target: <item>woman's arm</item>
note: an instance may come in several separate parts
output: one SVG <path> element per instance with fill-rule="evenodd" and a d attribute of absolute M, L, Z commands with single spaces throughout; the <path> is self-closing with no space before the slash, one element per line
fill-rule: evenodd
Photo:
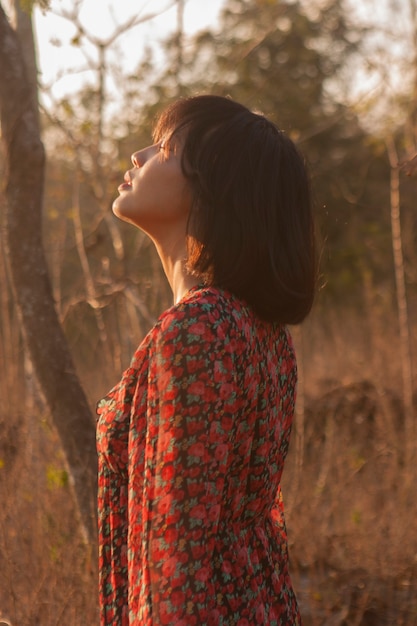
<path fill-rule="evenodd" d="M 228 335 L 230 322 L 222 322 L 215 308 L 202 311 L 199 307 L 191 306 L 181 310 L 174 310 L 163 318 L 150 353 L 148 396 L 148 420 L 145 459 L 145 502 L 149 507 L 143 529 L 147 555 L 143 555 L 149 571 L 149 580 L 152 608 L 152 624 L 205 624 L 214 598 L 212 579 L 212 557 L 214 542 L 222 512 L 224 482 L 230 459 L 230 432 L 240 395 L 237 383 L 234 363 L 236 344 Z"/>

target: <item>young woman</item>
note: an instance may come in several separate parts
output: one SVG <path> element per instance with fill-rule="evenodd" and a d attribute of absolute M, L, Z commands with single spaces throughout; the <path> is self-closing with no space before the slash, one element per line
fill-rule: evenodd
<path fill-rule="evenodd" d="M 121 380 L 98 405 L 100 576 L 101 625 L 112 625 L 292 625 L 301 623 L 288 569 L 288 552 L 280 480 L 288 447 L 295 402 L 296 362 L 287 324 L 300 323 L 312 307 L 315 282 L 315 260 L 309 184 L 302 158 L 289 138 L 264 117 L 225 97 L 200 96 L 177 101 L 160 116 L 154 132 L 154 144 L 135 153 L 113 206 L 114 214 L 145 231 L 155 244 L 176 303 L 164 313 L 143 340 Z"/>

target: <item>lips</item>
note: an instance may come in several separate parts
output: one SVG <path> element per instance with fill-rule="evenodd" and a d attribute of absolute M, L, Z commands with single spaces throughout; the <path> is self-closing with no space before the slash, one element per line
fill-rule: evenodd
<path fill-rule="evenodd" d="M 124 176 L 124 183 L 123 183 L 118 187 L 118 191 L 127 190 L 131 189 L 132 187 L 132 180 L 131 180 L 129 172 L 126 172 Z"/>

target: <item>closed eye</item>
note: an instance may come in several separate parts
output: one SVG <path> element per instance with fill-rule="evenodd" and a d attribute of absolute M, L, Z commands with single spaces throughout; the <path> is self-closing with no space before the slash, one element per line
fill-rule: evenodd
<path fill-rule="evenodd" d="M 161 155 L 161 159 L 163 156 L 166 160 L 169 156 L 170 152 L 172 152 L 172 149 L 167 141 L 162 140 L 159 145 L 159 150 L 158 150 Z"/>

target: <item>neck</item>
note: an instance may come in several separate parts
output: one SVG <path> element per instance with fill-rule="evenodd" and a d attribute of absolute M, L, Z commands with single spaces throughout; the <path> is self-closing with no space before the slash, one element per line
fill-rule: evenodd
<path fill-rule="evenodd" d="M 198 279 L 187 272 L 185 265 L 185 261 L 187 252 L 185 242 L 180 245 L 173 245 L 163 244 L 154 241 L 155 245 L 163 266 L 164 271 L 173 293 L 174 304 L 178 303 L 191 288 L 198 284 Z"/>
<path fill-rule="evenodd" d="M 179 302 L 191 288 L 197 285 L 198 281 L 196 278 L 188 274 L 183 268 L 184 262 L 181 263 L 182 267 L 175 266 L 172 276 L 172 281 L 168 279 L 170 283 L 173 294 L 174 302 L 175 304 Z"/>

